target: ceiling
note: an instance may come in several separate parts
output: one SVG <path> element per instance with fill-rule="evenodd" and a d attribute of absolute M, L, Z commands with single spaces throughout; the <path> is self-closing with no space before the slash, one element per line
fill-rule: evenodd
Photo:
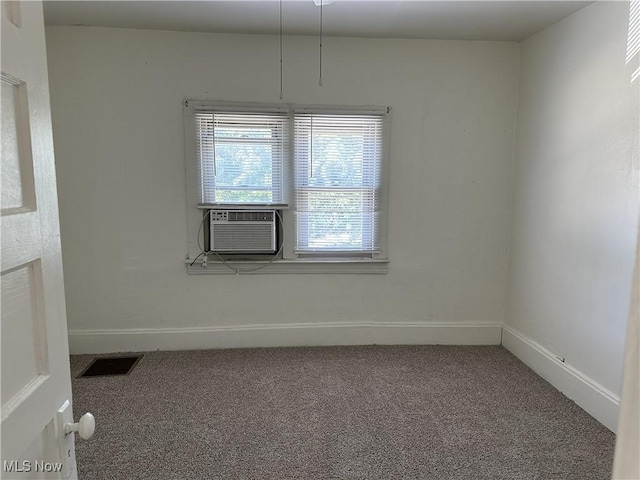
<path fill-rule="evenodd" d="M 591 3 L 587 1 L 494 1 L 358 0 L 335 0 L 322 8 L 324 34 L 330 36 L 480 40 L 497 40 L 520 41 Z M 75 1 L 44 1 L 45 23 L 49 25 L 76 25 L 201 32 L 262 34 L 275 34 L 279 32 L 279 0 L 247 1 L 243 0 L 227 1 L 218 0 L 200 1 Z M 320 8 L 311 0 L 283 0 L 283 29 L 285 34 L 319 35 Z"/>

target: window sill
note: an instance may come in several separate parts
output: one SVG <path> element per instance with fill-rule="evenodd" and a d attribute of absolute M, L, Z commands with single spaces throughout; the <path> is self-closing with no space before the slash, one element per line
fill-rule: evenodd
<path fill-rule="evenodd" d="M 251 274 L 386 274 L 388 270 L 389 259 L 357 259 L 351 258 L 341 259 L 331 258 L 319 259 L 309 259 L 277 260 L 272 262 L 264 261 L 242 261 L 223 263 L 219 261 L 208 261 L 205 268 L 200 261 L 192 265 L 190 260 L 185 261 L 188 275 Z M 237 273 L 234 268 L 238 269 Z"/>

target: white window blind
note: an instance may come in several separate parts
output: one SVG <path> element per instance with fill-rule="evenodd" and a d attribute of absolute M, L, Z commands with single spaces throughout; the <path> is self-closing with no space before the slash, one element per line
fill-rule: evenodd
<path fill-rule="evenodd" d="M 383 115 L 348 115 L 338 114 L 296 113 L 294 117 L 295 195 L 295 212 L 297 236 L 296 251 L 300 253 L 377 253 L 380 248 L 379 234 L 381 173 L 383 154 Z"/>
<path fill-rule="evenodd" d="M 284 113 L 254 113 L 226 111 L 203 111 L 195 113 L 197 140 L 197 148 L 200 176 L 200 203 L 205 204 L 284 204 L 284 175 L 285 159 L 288 155 L 288 115 Z"/>

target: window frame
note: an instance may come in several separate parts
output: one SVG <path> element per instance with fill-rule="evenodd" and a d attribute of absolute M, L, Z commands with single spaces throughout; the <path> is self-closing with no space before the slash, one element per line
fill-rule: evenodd
<path fill-rule="evenodd" d="M 276 171 L 279 164 L 274 157 L 273 151 L 277 146 L 277 142 L 273 140 L 276 129 L 274 126 L 268 128 L 271 132 L 271 136 L 269 139 L 265 138 L 247 138 L 240 141 L 231 137 L 220 137 L 216 139 L 214 127 L 214 149 L 219 145 L 248 144 L 260 146 L 267 146 L 272 150 L 271 157 L 272 183 L 272 187 L 263 187 L 255 185 L 247 186 L 224 186 L 214 185 L 215 193 L 227 191 L 231 192 L 244 190 L 269 192 L 273 193 L 275 185 L 275 190 L 282 190 L 282 185 L 283 181 L 282 176 L 272 173 Z M 261 204 L 261 202 L 241 202 L 248 207 Z M 216 201 L 215 204 L 225 205 L 227 202 Z M 214 161 L 217 165 L 217 157 L 214 153 Z M 233 205 L 233 202 L 228 203 Z"/>
<path fill-rule="evenodd" d="M 271 204 L 257 205 L 253 204 L 218 206 L 222 208 L 257 209 L 279 210 L 284 232 L 281 255 L 265 268 L 249 272 L 252 267 L 263 265 L 268 260 L 233 260 L 228 262 L 239 267 L 237 271 L 258 274 L 281 273 L 387 273 L 389 261 L 387 251 L 389 169 L 391 108 L 384 106 L 344 106 L 224 102 L 188 99 L 183 101 L 185 161 L 187 200 L 187 251 L 184 257 L 188 274 L 232 274 L 237 273 L 212 256 L 205 264 L 196 258 L 201 252 L 199 245 L 203 237 L 199 231 L 203 221 L 203 211 L 207 208 L 200 203 L 200 177 L 195 116 L 196 111 L 228 108 L 238 112 L 257 113 L 287 113 L 289 123 L 289 153 L 283 164 L 284 199 L 282 204 Z M 379 249 L 375 252 L 325 252 L 309 254 L 296 251 L 295 195 L 294 119 L 296 113 L 360 115 L 372 114 L 383 117 L 382 154 L 380 169 L 378 232 Z"/>
<path fill-rule="evenodd" d="M 294 127 L 292 138 L 294 150 L 293 158 L 294 162 L 293 172 L 294 184 L 301 172 L 302 184 L 294 185 L 292 198 L 306 200 L 307 206 L 314 193 L 333 192 L 360 196 L 362 201 L 368 198 L 374 201 L 370 215 L 366 214 L 364 208 L 360 217 L 363 233 L 369 231 L 372 235 L 366 239 L 363 234 L 361 248 L 311 248 L 299 239 L 300 233 L 304 233 L 303 238 L 308 242 L 310 236 L 308 223 L 297 222 L 296 227 L 297 247 L 304 246 L 297 250 L 298 256 L 309 257 L 336 256 L 373 258 L 380 251 L 381 233 L 379 213 L 384 207 L 374 200 L 381 197 L 384 155 L 385 137 L 385 116 L 389 110 L 360 112 L 335 108 L 329 112 L 306 108 L 298 108 L 293 111 Z M 369 117 L 377 119 L 368 126 L 374 129 L 380 128 L 380 164 L 367 162 L 364 152 L 372 150 L 363 148 L 363 166 L 369 164 L 374 170 L 363 169 L 360 185 L 346 185 L 322 186 L 309 184 L 309 173 L 313 167 L 313 150 L 311 146 L 314 136 L 314 118 L 319 119 L 323 117 L 340 117 L 345 116 L 347 128 L 357 125 L 358 121 L 357 117 Z M 300 148 L 306 158 L 299 160 L 296 156 L 298 142 L 309 146 Z M 321 125 L 315 128 L 319 130 L 319 135 L 328 133 L 321 120 Z M 305 138 L 299 140 L 296 129 L 297 121 Z M 363 142 L 372 142 L 363 129 Z M 332 133 L 341 131 L 332 126 Z M 312 214 L 312 210 L 306 207 L 305 212 Z M 376 205 L 380 205 L 380 211 L 376 210 Z M 304 117 L 310 117 L 307 122 Z M 378 213 L 378 219 L 373 219 Z"/>
<path fill-rule="evenodd" d="M 213 159 L 212 169 L 217 169 L 216 146 L 238 144 L 254 145 L 270 147 L 271 151 L 271 164 L 272 180 L 271 187 L 265 188 L 256 185 L 245 187 L 219 187 L 213 182 L 213 195 L 223 191 L 238 191 L 243 190 L 256 191 L 260 190 L 274 194 L 279 192 L 280 196 L 279 201 L 265 203 L 259 202 L 235 202 L 215 201 L 207 204 L 223 207 L 231 205 L 243 205 L 249 208 L 262 205 L 280 205 L 286 194 L 285 184 L 286 184 L 285 172 L 288 168 L 285 164 L 288 154 L 288 145 L 289 113 L 280 109 L 271 108 L 249 109 L 242 105 L 201 102 L 197 102 L 193 107 L 193 115 L 198 124 L 197 113 L 208 113 L 212 115 L 211 143 L 209 147 L 212 151 Z M 222 115 L 222 123 L 233 121 L 223 118 L 225 114 L 233 116 L 246 112 L 248 119 L 252 115 L 271 115 L 275 118 L 282 117 L 281 123 L 247 126 L 248 130 L 255 128 L 269 129 L 271 133 L 270 137 L 253 137 L 247 138 L 227 137 L 216 139 L 216 114 Z M 200 149 L 198 140 L 200 129 L 195 125 L 196 139 L 196 160 L 198 164 L 198 174 L 203 171 L 198 153 Z M 201 200 L 210 195 L 205 192 L 205 179 L 199 175 L 199 196 Z M 280 144 L 284 148 L 280 153 L 282 157 L 279 162 L 273 152 Z M 277 136 L 278 129 L 282 129 L 280 137 Z M 187 108 L 189 101 L 185 101 L 185 108 Z M 282 171 L 278 173 L 278 166 Z"/>

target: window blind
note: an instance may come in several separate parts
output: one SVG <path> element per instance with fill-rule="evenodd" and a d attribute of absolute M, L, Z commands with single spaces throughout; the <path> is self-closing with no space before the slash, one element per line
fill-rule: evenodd
<path fill-rule="evenodd" d="M 359 252 L 372 254 L 379 251 L 380 187 L 383 152 L 383 115 L 359 115 L 296 113 L 294 117 L 295 213 L 297 234 L 296 251 L 300 253 L 320 253 Z"/>
<path fill-rule="evenodd" d="M 288 115 L 284 113 L 252 113 L 214 110 L 195 113 L 200 180 L 200 199 L 202 204 L 277 204 L 284 203 L 284 177 L 285 159 L 288 153 Z"/>

